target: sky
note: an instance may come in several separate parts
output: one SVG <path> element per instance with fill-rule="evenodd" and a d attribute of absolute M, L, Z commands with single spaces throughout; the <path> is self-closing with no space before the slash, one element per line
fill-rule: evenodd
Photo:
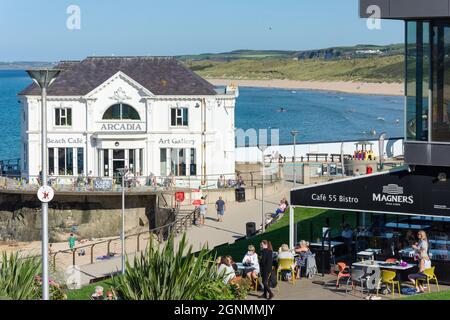
<path fill-rule="evenodd" d="M 298 50 L 317 49 L 335 46 L 362 44 L 387 44 L 403 42 L 404 23 L 399 21 L 382 21 L 381 30 L 369 30 L 364 19 L 358 17 L 358 0 L 173 0 L 0 0 L 0 61 L 43 61 L 78 60 L 87 56 L 136 55 L 175 55 L 224 52 L 240 49 L 257 49 Z M 66 12 L 70 5 L 76 5 L 80 9 L 79 30 L 77 16 Z M 66 27 L 69 19 L 70 28 Z"/>

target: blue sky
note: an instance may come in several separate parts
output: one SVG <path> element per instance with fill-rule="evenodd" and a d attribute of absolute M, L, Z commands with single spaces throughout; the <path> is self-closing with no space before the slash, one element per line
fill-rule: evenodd
<path fill-rule="evenodd" d="M 168 0 L 0 0 L 0 61 L 50 61 L 74 59 L 81 59 L 89 55 L 174 55 L 229 51 L 239 49 L 269 49 L 298 50 L 322 48 L 340 45 L 369 44 L 386 44 L 403 42 L 403 22 L 395 21 L 382 21 L 382 30 L 369 30 L 366 26 L 366 21 L 358 17 L 358 0 Z M 66 12 L 67 7 L 73 4 L 81 8 L 81 30 L 69 30 L 65 24 L 69 16 Z"/>

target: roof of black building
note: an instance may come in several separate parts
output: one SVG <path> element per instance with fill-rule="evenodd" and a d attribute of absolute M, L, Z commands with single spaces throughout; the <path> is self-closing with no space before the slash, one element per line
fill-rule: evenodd
<path fill-rule="evenodd" d="M 48 96 L 84 96 L 99 86 L 118 72 L 122 72 L 137 82 L 155 95 L 216 95 L 215 87 L 211 84 L 187 68 L 174 58 L 168 57 L 89 57 L 82 61 L 62 61 L 54 67 L 63 70 L 48 90 Z M 40 95 L 40 90 L 38 86 L 33 83 L 21 92 L 18 95 Z"/>
<path fill-rule="evenodd" d="M 379 18 L 384 19 L 396 19 L 400 20 L 417 19 L 425 19 L 444 18 L 448 19 L 450 16 L 450 4 L 449 0 L 359 0 L 360 9 L 360 18 L 376 18 L 379 13 Z"/>

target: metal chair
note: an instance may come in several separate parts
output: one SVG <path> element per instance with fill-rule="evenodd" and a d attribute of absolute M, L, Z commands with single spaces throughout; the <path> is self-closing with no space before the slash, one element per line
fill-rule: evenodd
<path fill-rule="evenodd" d="M 352 287 L 352 291 L 355 287 L 355 283 L 359 283 L 359 284 L 361 288 L 361 293 L 364 294 L 364 292 L 365 286 L 368 292 L 369 290 L 367 286 L 367 282 L 368 276 L 363 268 L 357 267 L 352 266 L 350 271 L 351 277 L 348 278 L 346 286 L 346 292 L 345 292 L 347 295 L 349 283 L 350 284 L 351 282 Z"/>

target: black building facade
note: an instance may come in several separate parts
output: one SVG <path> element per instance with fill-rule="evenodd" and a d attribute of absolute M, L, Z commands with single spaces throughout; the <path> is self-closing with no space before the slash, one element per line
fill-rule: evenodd
<path fill-rule="evenodd" d="M 367 214 L 392 217 L 382 219 L 377 228 L 385 228 L 384 235 L 392 234 L 391 239 L 387 239 L 384 257 L 404 258 L 401 253 L 405 251 L 401 239 L 405 234 L 422 229 L 428 233 L 432 261 L 439 279 L 445 283 L 450 283 L 450 40 L 450 0 L 359 0 L 360 17 L 405 20 L 405 168 L 318 185 L 303 187 L 291 191 L 291 203 L 293 207 L 323 208 L 355 212 L 358 216 Z M 293 210 L 291 211 L 290 245 L 295 242 Z"/>

